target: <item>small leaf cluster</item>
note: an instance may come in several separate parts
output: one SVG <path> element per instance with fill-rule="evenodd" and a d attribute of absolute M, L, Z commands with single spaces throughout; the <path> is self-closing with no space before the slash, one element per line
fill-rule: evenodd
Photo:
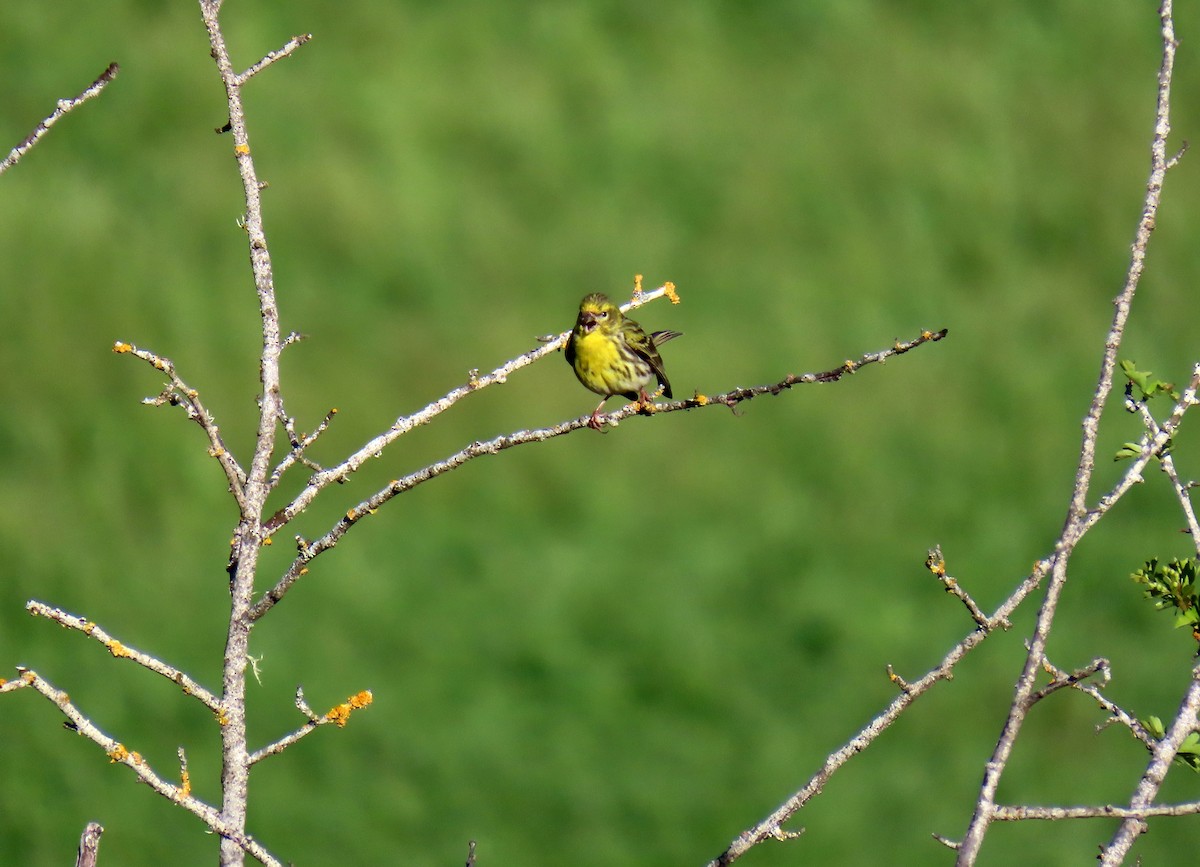
<path fill-rule="evenodd" d="M 1145 402 L 1161 394 L 1168 395 L 1172 401 L 1179 401 L 1180 395 L 1176 390 L 1174 384 L 1154 379 L 1151 372 L 1138 370 L 1134 361 L 1130 360 L 1121 360 L 1120 368 L 1127 379 L 1130 387 L 1127 392 L 1136 388 L 1140 396 L 1139 401 Z"/>
<path fill-rule="evenodd" d="M 1196 587 L 1197 570 L 1195 561 L 1188 558 L 1181 560 L 1173 558 L 1168 564 L 1160 564 L 1157 558 L 1153 558 L 1131 576 L 1136 583 L 1145 585 L 1145 597 L 1154 600 L 1155 607 L 1160 610 L 1173 608 L 1175 612 L 1175 627 L 1191 626 L 1193 638 L 1200 640 L 1200 617 Z M 1174 761 L 1200 773 L 1200 733 L 1192 732 L 1182 741 Z M 1161 740 L 1165 735 L 1165 729 L 1160 718 L 1155 715 L 1141 721 L 1144 727 L 1154 738 Z"/>
<path fill-rule="evenodd" d="M 1168 564 L 1160 564 L 1158 558 L 1153 558 L 1130 576 L 1134 582 L 1145 586 L 1144 596 L 1154 601 L 1155 607 L 1160 610 L 1175 608 L 1175 627 L 1191 626 L 1195 637 L 1200 641 L 1200 613 L 1196 585 L 1197 569 L 1196 562 L 1189 558 L 1181 559 L 1173 558 Z"/>

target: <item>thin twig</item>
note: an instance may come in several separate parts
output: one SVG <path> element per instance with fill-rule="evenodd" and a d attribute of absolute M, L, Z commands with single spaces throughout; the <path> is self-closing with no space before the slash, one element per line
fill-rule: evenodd
<path fill-rule="evenodd" d="M 234 80 L 238 87 L 244 86 L 249 80 L 275 62 L 292 54 L 301 46 L 313 38 L 311 33 L 294 36 L 281 48 L 269 53 L 238 76 Z"/>
<path fill-rule="evenodd" d="M 67 613 L 58 608 L 31 599 L 26 605 L 26 609 L 35 616 L 41 616 L 88 636 L 100 643 L 116 658 L 130 660 L 178 685 L 185 695 L 195 698 L 216 714 L 222 714 L 222 705 L 220 699 L 185 673 L 152 656 L 118 641 L 99 626 L 85 618 Z"/>
<path fill-rule="evenodd" d="M 313 432 L 303 436 L 296 434 L 294 417 L 285 416 L 283 420 L 288 437 L 290 449 L 273 471 L 268 482 L 272 490 L 279 482 L 288 469 L 296 463 L 300 463 L 316 472 L 321 472 L 322 468 L 307 458 L 305 452 L 329 427 L 338 412 L 337 408 L 332 408 Z"/>
<path fill-rule="evenodd" d="M 54 112 L 41 121 L 33 131 L 0 162 L 0 175 L 18 162 L 27 152 L 33 148 L 55 123 L 68 113 L 86 101 L 99 95 L 117 75 L 120 69 L 118 64 L 113 62 L 85 89 L 76 97 L 59 100 Z"/>
<path fill-rule="evenodd" d="M 1165 438 L 1168 444 L 1171 437 L 1177 430 L 1183 416 L 1182 410 L 1195 403 L 1196 388 L 1200 385 L 1200 363 L 1193 367 L 1192 379 L 1167 423 L 1170 427 L 1170 431 L 1164 435 L 1162 428 L 1158 425 L 1145 401 L 1135 402 L 1134 410 L 1139 414 L 1148 433 L 1147 441 L 1157 442 Z M 1187 528 L 1198 554 L 1200 554 L 1200 526 L 1191 500 L 1189 486 L 1181 481 L 1175 466 L 1173 456 L 1165 443 L 1154 455 L 1159 459 L 1161 468 L 1168 477 L 1187 523 Z M 1149 448 L 1147 442 L 1143 447 L 1143 453 Z"/>
<path fill-rule="evenodd" d="M 143 399 L 143 403 L 152 406 L 175 405 L 183 408 L 188 418 L 198 424 L 209 438 L 210 446 L 209 455 L 217 459 L 229 480 L 230 489 L 243 513 L 246 507 L 243 491 L 246 481 L 245 472 L 226 446 L 215 419 L 200 400 L 198 391 L 187 385 L 180 377 L 173 362 L 169 359 L 122 341 L 114 343 L 113 352 L 137 357 L 168 376 L 170 385 L 156 397 Z"/>
<path fill-rule="evenodd" d="M 975 601 L 961 586 L 957 579 L 947 574 L 944 558 L 940 546 L 936 546 L 929 553 L 926 560 L 926 567 L 942 584 L 947 592 L 959 599 L 967 609 L 973 620 L 980 626 L 990 630 L 1000 627 L 1006 629 L 1012 625 L 1006 621 L 1002 622 L 993 622 L 989 620 Z"/>
<path fill-rule="evenodd" d="M 56 705 L 69 721 L 71 730 L 97 744 L 113 763 L 126 766 L 154 791 L 192 813 L 217 834 L 232 839 L 240 848 L 270 867 L 282 867 L 282 863 L 273 857 L 258 843 L 233 824 L 227 821 L 216 808 L 185 791 L 183 787 L 169 782 L 158 775 L 141 755 L 103 732 L 71 702 L 66 692 L 58 689 L 32 670 L 18 667 L 20 680 Z"/>
<path fill-rule="evenodd" d="M 1040 807 L 996 805 L 993 817 L 994 821 L 1014 821 L 1037 820 L 1054 821 L 1072 819 L 1107 818 L 1120 818 L 1140 820 L 1156 817 L 1188 816 L 1200 813 L 1200 801 L 1179 804 L 1135 809 L 1110 805 L 1069 807 Z"/>
<path fill-rule="evenodd" d="M 1114 722 L 1119 722 L 1136 738 L 1148 748 L 1153 748 L 1157 741 L 1134 716 L 1105 696 L 1101 690 L 1110 680 L 1110 662 L 1106 659 L 1095 659 L 1090 665 L 1071 673 L 1061 670 L 1047 659 L 1044 663 L 1044 668 L 1053 678 L 1051 684 L 1031 696 L 1031 703 L 1039 700 L 1047 695 L 1064 687 L 1069 687 L 1091 697 L 1109 716 L 1108 720 L 1096 730 L 1100 730 Z M 1102 683 L 1098 685 L 1084 679 L 1098 672 L 1102 675 Z"/>
<path fill-rule="evenodd" d="M 332 724 L 343 728 L 352 712 L 367 706 L 373 701 L 371 691 L 363 691 L 349 698 L 323 715 L 316 715 L 305 701 L 302 689 L 297 688 L 295 702 L 298 709 L 308 720 L 304 725 L 285 736 L 251 754 L 248 761 L 252 765 L 269 756 L 277 755 L 321 726 Z"/>

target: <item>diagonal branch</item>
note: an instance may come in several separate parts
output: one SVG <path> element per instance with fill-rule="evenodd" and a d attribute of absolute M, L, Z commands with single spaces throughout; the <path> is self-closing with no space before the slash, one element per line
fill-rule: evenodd
<path fill-rule="evenodd" d="M 302 688 L 297 688 L 295 700 L 296 707 L 308 720 L 303 726 L 251 754 L 249 760 L 252 765 L 269 756 L 276 755 L 322 726 L 332 724 L 340 728 L 345 726 L 351 713 L 372 704 L 373 698 L 372 693 L 368 690 L 361 691 L 322 715 L 315 714 L 304 699 Z"/>
<path fill-rule="evenodd" d="M 313 38 L 311 33 L 294 36 L 281 48 L 269 53 L 242 73 L 236 76 L 234 80 L 238 87 L 244 86 L 249 80 L 269 66 L 281 59 L 289 56 L 302 46 Z"/>
<path fill-rule="evenodd" d="M 1047 660 L 1043 666 L 1053 679 L 1046 687 L 1033 694 L 1030 701 L 1037 701 L 1054 692 L 1066 687 L 1079 691 L 1092 698 L 1100 708 L 1109 714 L 1109 719 L 1103 724 L 1097 727 L 1097 732 L 1113 722 L 1118 722 L 1125 726 L 1135 738 L 1148 748 L 1153 749 L 1157 741 L 1136 718 L 1104 695 L 1102 689 L 1111 680 L 1110 664 L 1107 659 L 1099 658 L 1083 668 L 1071 673 L 1065 672 Z M 1084 679 L 1096 673 L 1102 674 L 1102 683 L 1098 685 Z"/>
<path fill-rule="evenodd" d="M 219 716 L 223 711 L 220 699 L 185 673 L 148 654 L 137 650 L 117 640 L 96 624 L 83 618 L 39 602 L 30 600 L 25 607 L 31 614 L 52 620 L 67 628 L 74 629 L 98 641 L 116 658 L 130 660 L 178 685 L 184 694 L 195 698 Z"/>
<path fill-rule="evenodd" d="M 131 344 L 119 341 L 114 344 L 113 352 L 119 354 L 129 354 L 142 360 L 167 375 L 171 386 L 155 398 L 148 398 L 142 402 L 159 407 L 165 404 L 182 406 L 189 418 L 197 423 L 208 436 L 210 444 L 209 454 L 218 460 L 226 474 L 233 494 L 243 515 L 247 507 L 243 492 L 246 481 L 245 472 L 226 446 L 216 421 L 200 400 L 199 393 L 180 378 L 172 361 L 147 350 L 137 348 Z"/>
<path fill-rule="evenodd" d="M 33 689 L 57 706 L 68 720 L 72 730 L 98 744 L 113 763 L 126 766 L 154 791 L 192 813 L 214 832 L 231 841 L 269 867 L 282 867 L 282 863 L 273 857 L 262 845 L 230 823 L 216 808 L 190 794 L 190 784 L 183 780 L 179 785 L 166 781 L 154 771 L 142 756 L 103 732 L 71 702 L 66 692 L 58 689 L 32 670 L 19 668 L 20 683 Z"/>
<path fill-rule="evenodd" d="M 35 129 L 0 162 L 0 175 L 17 163 L 28 151 L 32 149 L 57 121 L 83 103 L 99 95 L 112 81 L 119 72 L 119 65 L 113 62 L 83 91 L 75 97 L 58 101 L 55 111 L 40 122 Z"/>
<path fill-rule="evenodd" d="M 1159 459 L 1161 468 L 1168 477 L 1187 523 L 1187 531 L 1191 536 L 1196 550 L 1200 555 L 1200 527 L 1190 495 L 1189 486 L 1183 483 L 1178 474 L 1169 447 L 1171 436 L 1177 429 L 1187 408 L 1196 404 L 1196 392 L 1200 384 L 1200 363 L 1193 367 L 1192 378 L 1165 426 L 1159 426 L 1144 400 L 1133 404 L 1133 410 L 1139 414 L 1147 431 L 1146 440 L 1153 443 L 1163 441 L 1163 447 L 1151 453 Z M 1147 451 L 1147 441 L 1142 444 L 1143 456 Z M 1170 428 L 1164 436 L 1163 427 Z M 1127 405 L 1133 402 L 1127 400 Z"/>

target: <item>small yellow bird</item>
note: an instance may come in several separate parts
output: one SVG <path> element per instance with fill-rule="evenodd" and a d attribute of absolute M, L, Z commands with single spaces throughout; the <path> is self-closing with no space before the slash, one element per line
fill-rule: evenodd
<path fill-rule="evenodd" d="M 624 316 L 619 307 L 604 294 L 594 293 L 582 298 L 577 321 L 565 347 L 565 357 L 583 386 L 604 397 L 593 413 L 588 427 L 601 430 L 600 411 L 611 396 L 620 395 L 630 400 L 650 403 L 645 389 L 655 377 L 663 387 L 663 395 L 669 399 L 672 393 L 657 346 L 682 334 L 675 331 L 656 331 L 648 336 L 637 322 Z"/>

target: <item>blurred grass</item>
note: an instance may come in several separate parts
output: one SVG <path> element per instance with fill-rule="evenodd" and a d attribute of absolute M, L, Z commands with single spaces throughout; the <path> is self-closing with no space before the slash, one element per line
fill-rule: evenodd
<path fill-rule="evenodd" d="M 679 284 L 683 305 L 652 304 L 638 314 L 647 327 L 684 330 L 665 358 L 677 393 L 713 392 L 831 366 L 927 328 L 949 327 L 950 339 L 839 383 L 752 402 L 737 417 L 720 409 L 628 423 L 606 436 L 580 435 L 478 461 L 395 502 L 350 535 L 254 634 L 263 674 L 251 691 L 252 737 L 264 743 L 299 724 L 290 699 L 298 682 L 318 710 L 369 687 L 377 700 L 342 732 L 323 731 L 255 770 L 251 828 L 279 857 L 301 864 L 460 863 L 472 837 L 485 864 L 701 864 L 776 805 L 893 695 L 883 665 L 915 677 L 970 626 L 920 567 L 934 541 L 982 605 L 997 604 L 1061 527 L 1085 409 L 1145 183 L 1159 43 L 1153 4 L 1025 3 L 985 7 L 925 3 L 462 3 L 229 7 L 223 18 L 241 66 L 303 31 L 316 39 L 246 90 L 285 327 L 310 335 L 284 358 L 287 409 L 308 429 L 333 405 L 341 412 L 313 457 L 332 462 L 405 413 L 569 325 L 582 293 L 626 294 L 634 273 Z M 9 332 L 0 345 L 0 664 L 33 666 L 166 774 L 184 744 L 199 794 L 215 799 L 218 749 L 212 720 L 171 688 L 22 612 L 29 597 L 64 606 L 217 685 L 227 593 L 223 568 L 235 515 L 200 435 L 177 414 L 137 406 L 161 384 L 144 366 L 108 352 L 118 338 L 168 354 L 205 399 L 243 459 L 254 431 L 257 312 L 237 218 L 241 205 L 219 90 L 195 8 L 125 0 L 94 13 L 17 3 L 0 9 L 1 140 L 13 143 L 115 58 L 123 72 L 102 98 L 66 118 L 0 185 L 0 317 Z M 961 833 L 1033 616 L 1025 612 L 861 758 L 855 760 L 799 818 L 803 839 L 754 851 L 744 863 L 926 864 L 948 859 L 928 835 Z M 195 824 L 61 728 L 54 708 L 26 693 L 0 701 L 0 862 L 63 864 L 87 819 L 105 824 L 103 860 L 126 864 L 211 863 L 215 847 Z M 1118 666 L 1112 694 L 1138 713 L 1170 715 L 1188 673 L 1188 642 L 1143 603 L 1126 576 L 1147 557 L 1187 550 L 1163 480 L 1152 475 L 1080 550 L 1052 650 L 1064 668 L 1107 654 Z M 298 522 L 312 536 L 376 485 L 480 438 L 582 414 L 593 404 L 560 361 L 550 360 L 466 402 L 397 446 Z M 1000 795 L 1007 801 L 1087 803 L 1127 799 L 1144 753 L 1079 699 L 1061 695 L 1034 714 Z M 1125 352 L 1161 377 L 1183 380 L 1195 355 L 1190 293 L 1200 268 L 1190 230 L 1200 199 L 1190 156 L 1172 174 Z M 982 863 L 1073 863 L 1111 832 L 1102 823 L 995 828 Z M 1181 18 L 1174 129 L 1188 139 L 1197 107 L 1190 20 Z M 1192 819 L 1155 824 L 1138 853 L 1160 862 L 1195 836 Z M 1100 452 L 1137 435 L 1131 419 L 1111 413 Z M 1184 437 L 1176 451 L 1185 474 L 1197 451 Z M 1172 794 L 1191 799 L 1195 780 L 1180 775 Z M 266 566 L 281 569 L 289 552 L 271 549 Z M 1097 493 L 1120 472 L 1102 466 Z"/>

